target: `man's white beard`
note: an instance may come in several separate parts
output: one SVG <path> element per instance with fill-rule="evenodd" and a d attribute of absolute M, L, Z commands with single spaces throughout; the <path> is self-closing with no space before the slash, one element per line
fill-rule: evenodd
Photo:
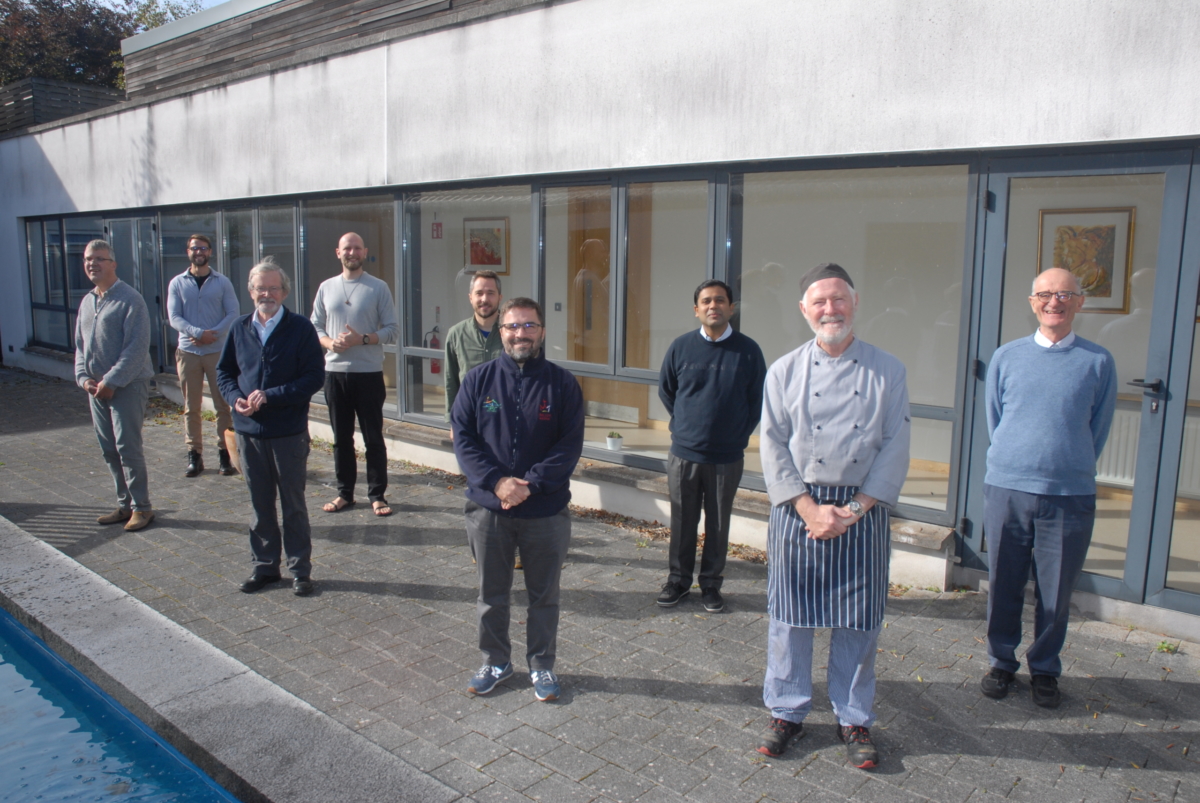
<path fill-rule="evenodd" d="M 819 342 L 833 346 L 839 345 L 852 335 L 853 314 L 845 316 L 824 316 L 815 326 L 806 316 L 806 319 Z M 841 317 L 840 328 L 833 332 L 827 330 L 823 324 L 837 322 L 832 319 Z"/>

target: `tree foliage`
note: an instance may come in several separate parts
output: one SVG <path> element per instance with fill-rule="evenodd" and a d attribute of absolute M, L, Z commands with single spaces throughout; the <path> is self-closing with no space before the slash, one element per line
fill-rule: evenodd
<path fill-rule="evenodd" d="M 96 0 L 0 0 L 0 67 L 0 85 L 32 76 L 106 87 L 123 88 L 124 74 L 120 40 L 200 10 L 200 0 L 125 0 L 115 5 L 107 5 Z"/>

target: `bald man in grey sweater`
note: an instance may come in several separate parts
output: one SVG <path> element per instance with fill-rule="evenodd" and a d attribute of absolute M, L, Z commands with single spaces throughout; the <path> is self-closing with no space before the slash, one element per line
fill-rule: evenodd
<path fill-rule="evenodd" d="M 148 310 L 141 295 L 117 277 L 117 266 L 111 246 L 103 240 L 92 240 L 85 248 L 83 264 L 85 273 L 95 286 L 82 300 L 78 312 L 75 336 L 75 373 L 77 384 L 90 394 L 92 416 L 97 438 L 114 481 L 118 500 L 118 509 L 97 519 L 103 525 L 126 522 L 124 530 L 131 531 L 141 530 L 154 519 L 148 492 L 147 472 L 142 447 L 142 428 L 153 370 L 149 354 L 150 328 Z"/>

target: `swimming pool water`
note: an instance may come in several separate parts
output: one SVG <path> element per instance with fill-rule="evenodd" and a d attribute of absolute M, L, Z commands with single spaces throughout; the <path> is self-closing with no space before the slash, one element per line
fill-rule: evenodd
<path fill-rule="evenodd" d="M 107 694 L 71 666 L 7 613 L 0 609 L 0 802 L 110 801 L 148 803 L 236 803 L 236 799 Z"/>

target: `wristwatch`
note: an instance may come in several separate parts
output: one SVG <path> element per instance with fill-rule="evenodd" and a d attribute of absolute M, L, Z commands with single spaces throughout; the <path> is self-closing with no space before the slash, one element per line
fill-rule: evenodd
<path fill-rule="evenodd" d="M 369 336 L 368 334 L 364 334 L 362 338 L 363 344 L 364 345 L 368 345 L 369 343 Z"/>
<path fill-rule="evenodd" d="M 865 514 L 865 510 L 863 506 L 859 501 L 852 499 L 846 504 L 846 508 L 858 518 L 860 518 Z"/>

